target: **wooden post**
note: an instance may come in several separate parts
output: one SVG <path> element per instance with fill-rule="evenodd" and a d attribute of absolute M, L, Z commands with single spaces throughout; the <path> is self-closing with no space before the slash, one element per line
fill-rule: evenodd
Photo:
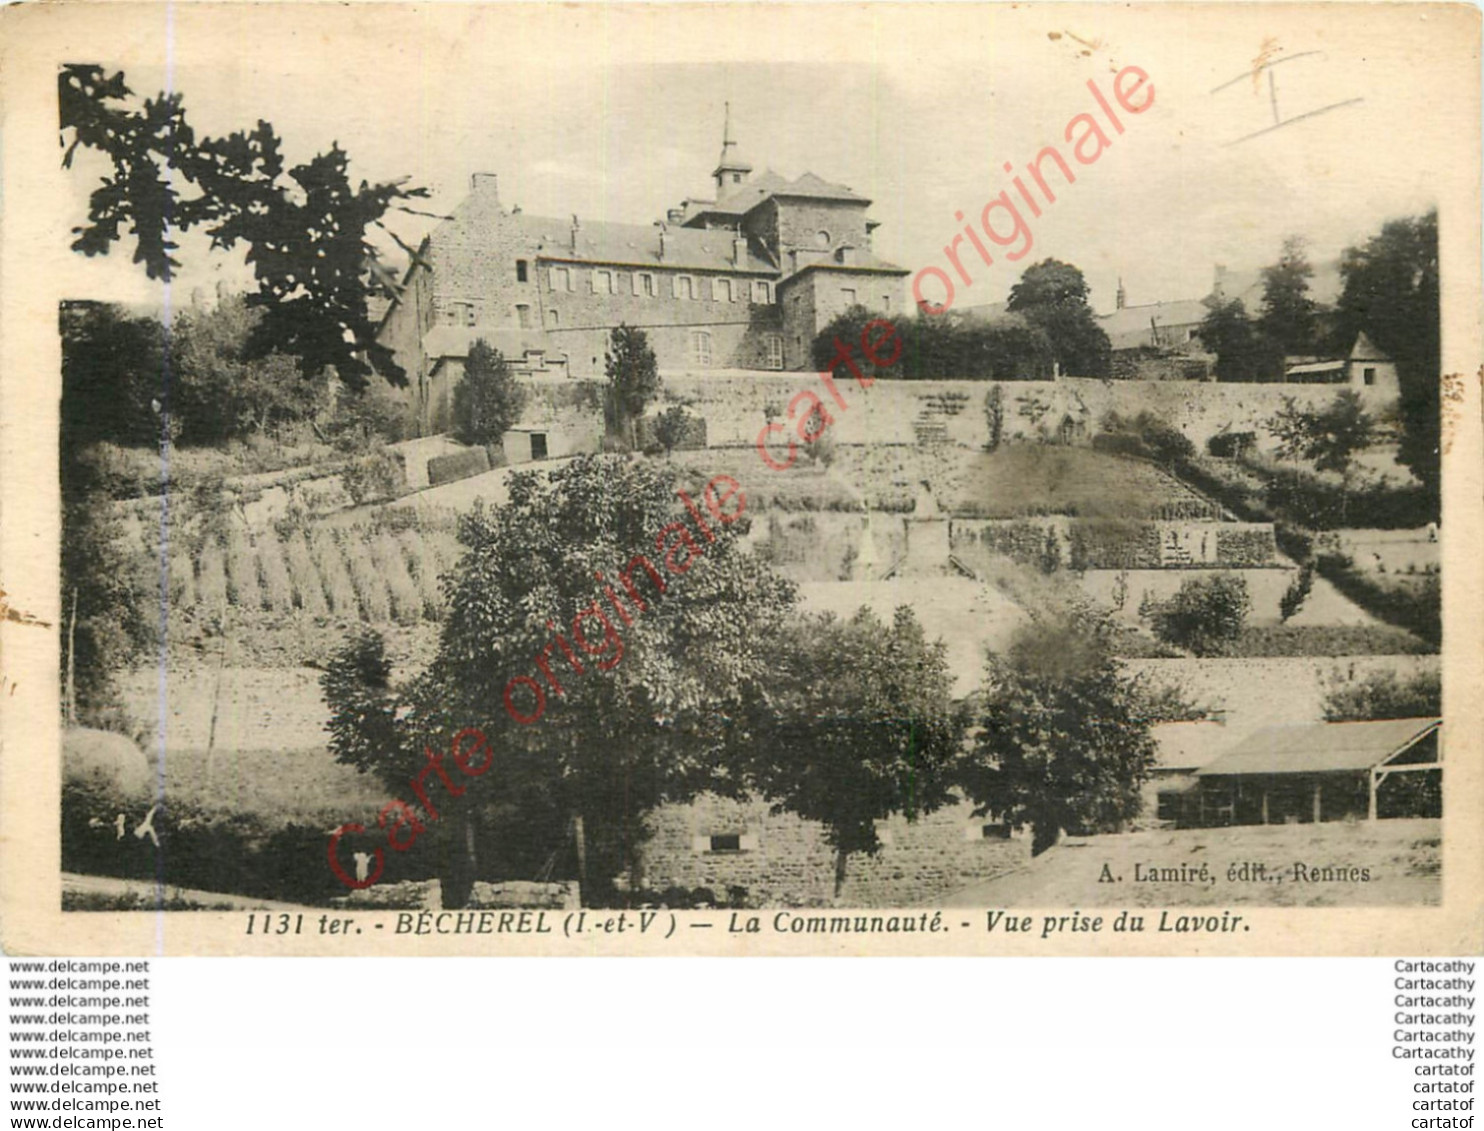
<path fill-rule="evenodd" d="M 1321 822 L 1322 818 L 1322 780 L 1316 779 L 1314 787 L 1313 800 L 1313 822 L 1317 824 Z"/>
<path fill-rule="evenodd" d="M 1373 769 L 1368 772 L 1368 819 L 1373 821 L 1377 819 L 1378 815 L 1377 795 L 1378 789 L 1378 782 L 1376 773 Z"/>
<path fill-rule="evenodd" d="M 1267 825 L 1269 822 L 1269 793 L 1266 782 L 1262 789 L 1261 810 L 1262 824 Z"/>
<path fill-rule="evenodd" d="M 579 888 L 585 895 L 587 885 L 586 862 L 586 851 L 584 818 L 579 814 L 573 818 L 573 832 L 577 863 Z"/>
<path fill-rule="evenodd" d="M 75 724 L 76 718 L 75 663 L 75 634 L 77 615 L 78 593 L 75 586 L 72 592 L 71 613 L 69 620 L 67 651 L 66 723 L 70 726 Z"/>

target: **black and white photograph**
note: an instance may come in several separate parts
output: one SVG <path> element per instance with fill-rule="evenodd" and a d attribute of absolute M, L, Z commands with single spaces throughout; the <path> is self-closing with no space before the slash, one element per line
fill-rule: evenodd
<path fill-rule="evenodd" d="M 55 508 L 17 586 L 23 529 L 6 516 L 6 635 L 22 639 L 38 774 L 5 798 L 33 810 L 41 873 L 24 898 L 77 933 L 141 912 L 168 934 L 226 920 L 212 946 L 248 950 L 289 922 L 346 923 L 345 948 L 493 928 L 562 937 L 631 923 L 636 945 L 706 947 L 964 946 L 1034 935 L 1074 949 L 1094 917 L 1160 947 L 1354 948 L 1310 912 L 1436 912 L 1439 947 L 1478 930 L 1479 392 L 1477 41 L 1445 35 L 1453 9 L 1383 5 L 1361 17 L 1317 8 L 996 6 L 350 6 L 339 15 L 252 5 L 127 6 L 127 35 L 78 35 L 50 70 L 46 224 L 6 220 L 47 267 L 33 294 L 7 263 L 7 304 L 48 347 L 25 375 L 50 437 L 7 452 L 6 506 Z M 1475 85 L 1451 104 L 1439 94 L 1451 74 Z"/>

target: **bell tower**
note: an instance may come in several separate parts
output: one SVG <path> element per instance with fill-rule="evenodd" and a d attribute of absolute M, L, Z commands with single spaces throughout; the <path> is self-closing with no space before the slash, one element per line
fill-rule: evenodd
<path fill-rule="evenodd" d="M 745 184 L 753 167 L 739 156 L 732 132 L 730 117 L 730 102 L 725 102 L 725 109 L 723 143 L 718 163 L 712 175 L 717 185 L 717 200 L 721 199 Z"/>

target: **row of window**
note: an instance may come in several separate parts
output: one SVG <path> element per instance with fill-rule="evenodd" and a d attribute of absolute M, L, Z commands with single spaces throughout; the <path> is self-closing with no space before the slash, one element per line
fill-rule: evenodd
<path fill-rule="evenodd" d="M 765 280 L 748 280 L 719 277 L 707 279 L 688 275 L 673 275 L 669 277 L 669 297 L 681 300 L 695 301 L 703 298 L 704 284 L 709 281 L 709 298 L 716 302 L 731 302 L 750 301 L 755 304 L 770 304 L 773 300 L 771 284 Z M 639 271 L 627 273 L 627 285 L 623 284 L 623 273 L 604 268 L 593 268 L 588 283 L 589 293 L 613 295 L 630 291 L 635 297 L 659 298 L 663 288 L 662 277 L 654 272 Z M 553 266 L 549 268 L 548 285 L 551 292 L 576 292 L 579 282 L 580 269 L 564 266 Z"/>
<path fill-rule="evenodd" d="M 713 364 L 712 335 L 710 331 L 702 330 L 693 330 L 691 334 L 690 350 L 692 363 L 698 367 L 709 367 Z M 767 334 L 764 339 L 766 353 L 765 364 L 767 368 L 777 370 L 784 369 L 784 344 L 782 334 Z"/>

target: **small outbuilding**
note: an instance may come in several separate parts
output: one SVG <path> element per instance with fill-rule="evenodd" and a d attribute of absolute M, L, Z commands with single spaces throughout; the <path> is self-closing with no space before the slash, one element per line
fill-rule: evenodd
<path fill-rule="evenodd" d="M 1202 825 L 1301 823 L 1357 818 L 1441 816 L 1442 760 L 1439 717 L 1313 724 L 1265 729 L 1254 733 L 1194 773 L 1198 782 L 1196 819 Z"/>

